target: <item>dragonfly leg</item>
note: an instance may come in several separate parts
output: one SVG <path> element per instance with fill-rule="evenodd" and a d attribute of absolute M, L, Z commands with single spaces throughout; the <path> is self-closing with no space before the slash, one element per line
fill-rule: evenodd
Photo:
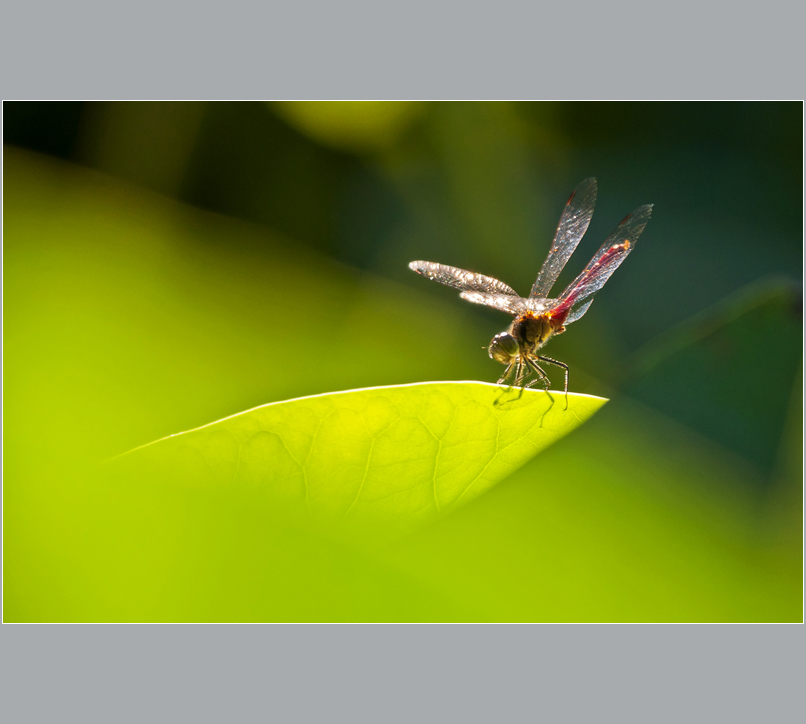
<path fill-rule="evenodd" d="M 569 369 L 568 365 L 564 363 L 548 357 L 539 355 L 538 359 L 542 361 L 559 367 L 564 369 L 565 373 L 565 387 L 566 409 L 568 409 L 568 389 L 569 373 Z"/>
<path fill-rule="evenodd" d="M 527 359 L 526 361 L 530 368 L 538 375 L 537 379 L 532 380 L 527 386 L 534 384 L 539 380 L 543 383 L 544 389 L 548 395 L 551 403 L 546 412 L 552 408 L 555 402 L 549 391 L 550 381 L 544 370 L 535 362 L 533 360 Z"/>
<path fill-rule="evenodd" d="M 522 363 L 520 357 L 513 359 L 508 365 L 502 377 L 498 380 L 498 384 L 506 384 L 509 377 L 512 371 L 515 370 L 515 375 L 512 384 L 508 385 L 510 388 L 519 385 L 522 377 Z M 506 390 L 495 400 L 494 404 L 498 405 L 500 400 L 506 395 L 509 390 Z M 523 390 L 522 386 L 518 398 L 519 400 Z"/>
<path fill-rule="evenodd" d="M 526 380 L 529 375 L 531 367 L 529 360 L 525 357 L 521 357 L 522 373 L 518 383 L 519 389 L 519 393 L 518 400 L 522 397 L 524 390 L 529 387 L 531 383 L 527 383 Z"/>
<path fill-rule="evenodd" d="M 528 370 L 522 357 L 518 356 L 516 363 L 516 374 L 511 386 L 520 388 L 519 389 L 518 399 L 520 399 L 523 393 L 524 388 L 523 383 L 524 378 L 528 374 Z"/>
<path fill-rule="evenodd" d="M 539 381 L 543 383 L 544 389 L 548 390 L 550 386 L 550 381 L 544 370 L 537 365 L 534 361 L 527 359 L 527 365 L 537 374 L 537 378 L 528 383 L 525 387 L 529 387 Z"/>
<path fill-rule="evenodd" d="M 513 359 L 506 368 L 504 373 L 498 380 L 497 384 L 505 384 L 511 373 L 517 361 Z"/>

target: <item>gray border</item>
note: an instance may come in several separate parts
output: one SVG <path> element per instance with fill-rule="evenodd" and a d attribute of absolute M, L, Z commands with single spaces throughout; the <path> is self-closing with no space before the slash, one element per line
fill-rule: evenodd
<path fill-rule="evenodd" d="M 801 720 L 804 626 L 561 626 L 486 625 L 426 626 L 353 625 L 335 626 L 83 626 L 18 626 L 2 627 L 4 720 L 20 724 L 46 721 L 117 722 L 238 721 L 306 722 L 354 721 L 385 722 L 523 721 L 572 722 L 780 722 Z"/>
<path fill-rule="evenodd" d="M 116 6 L 82 0 L 71 3 L 14 3 L 4 10 L 4 36 L 0 48 L 3 99 L 26 99 L 558 99 L 803 99 L 801 26 L 787 3 L 769 2 L 752 9 L 705 1 L 666 5 L 632 4 L 622 10 L 615 4 L 524 3 L 511 1 L 507 4 L 439 2 L 377 4 L 366 0 L 272 4 L 247 3 L 210 5 L 150 1 Z"/>

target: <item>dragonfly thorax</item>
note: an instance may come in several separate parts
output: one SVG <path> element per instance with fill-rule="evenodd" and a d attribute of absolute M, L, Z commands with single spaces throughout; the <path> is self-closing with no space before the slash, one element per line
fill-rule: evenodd
<path fill-rule="evenodd" d="M 490 357 L 503 364 L 510 364 L 514 358 L 520 355 L 534 356 L 539 348 L 543 346 L 551 337 L 564 331 L 563 327 L 549 315 L 541 315 L 537 316 L 527 313 L 516 318 L 508 330 L 496 335 L 489 346 L 488 351 Z"/>
<path fill-rule="evenodd" d="M 509 331 L 517 341 L 520 347 L 528 353 L 534 353 L 541 347 L 555 334 L 562 330 L 562 326 L 558 324 L 548 315 L 539 315 L 525 314 L 516 318 Z"/>

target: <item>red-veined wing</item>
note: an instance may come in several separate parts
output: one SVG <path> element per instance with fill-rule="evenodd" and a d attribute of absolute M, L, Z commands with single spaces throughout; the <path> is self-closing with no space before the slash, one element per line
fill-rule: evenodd
<path fill-rule="evenodd" d="M 614 232 L 610 235 L 584 270 L 568 287 L 560 297 L 555 312 L 570 311 L 565 321 L 566 325 L 578 320 L 585 314 L 593 300 L 591 297 L 601 288 L 634 247 L 636 242 L 651 217 L 652 205 L 644 205 L 635 210 L 623 220 Z"/>
<path fill-rule="evenodd" d="M 491 295 L 500 295 L 518 297 L 517 293 L 510 287 L 497 279 L 454 267 L 426 261 L 415 261 L 408 264 L 412 270 L 430 279 L 466 292 L 478 292 Z"/>
<path fill-rule="evenodd" d="M 562 270 L 589 226 L 594 209 L 597 193 L 597 183 L 595 178 L 587 178 L 579 184 L 569 198 L 564 209 L 549 253 L 530 292 L 530 298 L 546 298 Z"/>

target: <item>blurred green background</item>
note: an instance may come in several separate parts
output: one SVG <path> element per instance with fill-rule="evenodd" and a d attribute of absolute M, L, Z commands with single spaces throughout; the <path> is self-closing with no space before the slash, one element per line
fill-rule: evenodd
<path fill-rule="evenodd" d="M 791 103 L 4 103 L 4 621 L 802 621 L 802 105 Z M 617 222 L 638 205 L 654 202 L 654 214 L 634 254 L 615 274 L 584 319 L 551 344 L 549 354 L 571 364 L 571 389 L 613 399 L 593 420 L 469 506 L 391 545 L 334 537 L 248 498 L 223 491 L 177 489 L 166 481 L 112 480 L 96 463 L 141 444 L 271 401 L 350 388 L 443 379 L 495 380 L 502 370 L 481 348 L 509 322 L 500 312 L 466 304 L 451 290 L 425 281 L 406 268 L 413 258 L 443 262 L 498 277 L 525 295 L 534 280 L 569 192 L 587 175 L 599 179 L 599 202 L 590 228 L 558 285 L 573 279 Z"/>

